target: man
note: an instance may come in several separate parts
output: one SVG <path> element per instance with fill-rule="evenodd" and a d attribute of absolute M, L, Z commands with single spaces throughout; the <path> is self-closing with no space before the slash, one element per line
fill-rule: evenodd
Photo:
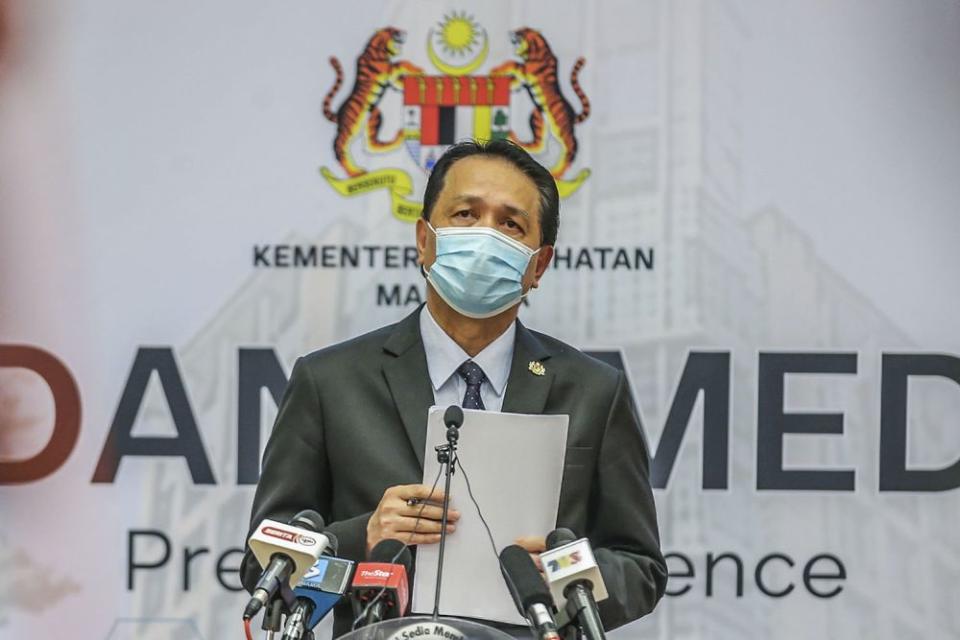
<path fill-rule="evenodd" d="M 434 166 L 424 194 L 424 212 L 416 227 L 419 261 L 428 280 L 426 305 L 398 323 L 300 358 L 295 365 L 263 458 L 263 470 L 254 501 L 251 528 L 267 517 L 285 521 L 301 508 L 319 510 L 339 540 L 339 556 L 361 561 L 381 539 L 396 538 L 413 545 L 436 544 L 440 537 L 440 509 L 435 503 L 439 490 L 424 507 L 416 529 L 417 501 L 429 499 L 430 487 L 421 484 L 428 407 L 435 404 L 518 413 L 569 414 L 570 420 L 557 524 L 589 537 L 610 596 L 598 605 L 606 629 L 618 627 L 651 611 L 665 590 L 666 568 L 659 546 L 655 509 L 648 477 L 648 458 L 623 374 L 550 337 L 526 329 L 517 319 L 521 298 L 538 285 L 552 259 L 559 221 L 559 198 L 553 176 L 519 147 L 505 141 L 470 142 L 453 145 Z M 241 569 L 244 586 L 251 590 L 260 573 L 260 567 L 248 550 Z M 532 532 L 517 542 L 534 555 L 544 550 L 546 532 Z M 351 619 L 348 609 L 335 610 L 334 636 L 349 631 Z M 459 513 L 453 512 L 448 529 L 454 536 Z"/>

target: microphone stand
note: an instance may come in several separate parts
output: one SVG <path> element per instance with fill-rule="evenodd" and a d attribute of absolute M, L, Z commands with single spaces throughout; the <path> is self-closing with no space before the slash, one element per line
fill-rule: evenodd
<path fill-rule="evenodd" d="M 582 637 L 588 640 L 606 640 L 602 623 L 596 615 L 597 607 L 593 597 L 592 591 L 585 588 L 574 588 L 568 587 L 565 595 L 567 599 L 565 610 L 572 623 L 576 623 Z"/>
<path fill-rule="evenodd" d="M 263 619 L 261 629 L 267 632 L 267 636 L 268 640 L 274 640 L 275 634 L 281 631 L 283 626 L 282 617 L 284 609 L 284 600 L 280 597 L 276 597 L 268 603 Z"/>
<path fill-rule="evenodd" d="M 438 620 L 445 545 L 447 534 L 447 528 L 450 494 L 451 479 L 454 472 L 457 459 L 457 445 L 459 437 L 459 430 L 457 426 L 449 425 L 446 434 L 448 444 L 435 447 L 438 463 L 444 465 L 445 479 L 445 490 L 442 508 L 442 514 L 437 573 L 436 577 L 434 606 L 432 615 L 434 620 Z"/>

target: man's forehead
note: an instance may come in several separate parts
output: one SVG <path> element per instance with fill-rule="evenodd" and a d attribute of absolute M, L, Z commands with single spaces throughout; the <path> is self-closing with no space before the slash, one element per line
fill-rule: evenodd
<path fill-rule="evenodd" d="M 533 180 L 517 167 L 507 160 L 494 157 L 474 156 L 459 160 L 450 167 L 445 177 L 442 195 L 453 201 L 481 200 L 494 199 L 522 212 L 533 211 L 539 200 L 539 192 Z"/>

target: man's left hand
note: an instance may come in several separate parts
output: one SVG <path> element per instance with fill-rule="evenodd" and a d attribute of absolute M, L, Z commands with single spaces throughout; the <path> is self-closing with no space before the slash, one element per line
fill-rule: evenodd
<path fill-rule="evenodd" d="M 539 554 L 546 550 L 546 542 L 544 536 L 526 536 L 516 539 L 515 543 L 528 552 L 533 560 L 539 571 L 543 576 L 543 567 L 540 559 Z"/>

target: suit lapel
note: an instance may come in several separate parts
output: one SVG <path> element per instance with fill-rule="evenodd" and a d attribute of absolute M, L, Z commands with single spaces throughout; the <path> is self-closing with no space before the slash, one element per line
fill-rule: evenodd
<path fill-rule="evenodd" d="M 503 412 L 537 414 L 543 413 L 554 375 L 548 361 L 550 354 L 536 336 L 518 321 L 515 347 L 502 410 Z M 542 375 L 538 375 L 530 370 L 533 362 L 542 364 Z"/>
<path fill-rule="evenodd" d="M 383 366 L 383 373 L 415 454 L 422 470 L 426 431 L 427 414 L 430 406 L 434 404 L 434 397 L 429 375 L 424 348 L 419 328 L 419 309 L 398 324 L 395 330 L 384 345 L 384 350 L 389 356 Z"/>

